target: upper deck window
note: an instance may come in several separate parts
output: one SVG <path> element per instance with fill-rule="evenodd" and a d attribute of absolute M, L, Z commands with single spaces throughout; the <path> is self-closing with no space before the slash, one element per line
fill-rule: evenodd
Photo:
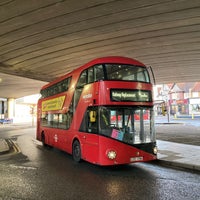
<path fill-rule="evenodd" d="M 51 96 L 67 91 L 69 87 L 72 77 L 69 77 L 65 79 L 47 88 L 41 90 L 41 98 L 45 98 Z"/>
<path fill-rule="evenodd" d="M 104 64 L 105 68 L 107 80 L 117 80 L 130 81 L 134 81 L 147 82 L 149 83 L 150 81 L 148 73 L 145 67 L 135 66 L 131 65 L 119 64 Z"/>

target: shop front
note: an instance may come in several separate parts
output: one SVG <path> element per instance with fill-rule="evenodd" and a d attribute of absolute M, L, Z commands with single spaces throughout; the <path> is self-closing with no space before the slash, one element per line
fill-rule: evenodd
<path fill-rule="evenodd" d="M 175 115 L 175 114 L 178 115 L 188 115 L 189 113 L 189 103 L 188 99 L 181 99 L 179 100 L 169 100 L 170 108 L 170 114 Z"/>
<path fill-rule="evenodd" d="M 188 101 L 190 101 L 189 104 L 190 102 L 189 107 L 189 114 L 192 115 L 200 115 L 200 98 L 192 98 Z"/>

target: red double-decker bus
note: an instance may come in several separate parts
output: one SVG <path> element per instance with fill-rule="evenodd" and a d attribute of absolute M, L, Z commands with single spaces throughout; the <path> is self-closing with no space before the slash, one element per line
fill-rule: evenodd
<path fill-rule="evenodd" d="M 38 102 L 37 135 L 37 139 L 42 142 L 44 146 L 49 146 L 57 148 L 72 154 L 74 160 L 78 162 L 82 159 L 98 165 L 114 165 L 148 161 L 156 159 L 157 151 L 154 124 L 154 118 L 152 94 L 152 84 L 151 84 L 148 71 L 144 64 L 134 59 L 123 57 L 105 57 L 96 59 L 44 86 L 41 90 L 41 97 Z"/>

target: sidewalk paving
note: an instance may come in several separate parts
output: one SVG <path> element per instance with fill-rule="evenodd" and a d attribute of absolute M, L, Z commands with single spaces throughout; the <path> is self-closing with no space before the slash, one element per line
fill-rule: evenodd
<path fill-rule="evenodd" d="M 157 140 L 158 150 L 158 161 L 168 165 L 173 166 L 189 169 L 196 170 L 200 171 L 200 146 L 198 146 L 183 144 L 178 143 L 170 142 L 159 140 Z M 9 146 L 6 141 L 7 140 L 1 139 L 0 140 L 0 155 L 5 153 L 9 151 Z"/>
<path fill-rule="evenodd" d="M 157 140 L 158 150 L 158 160 L 163 162 L 169 165 L 184 168 L 189 169 L 196 170 L 200 171 L 200 146 L 191 145 L 178 143 L 170 142 L 159 140 Z"/>

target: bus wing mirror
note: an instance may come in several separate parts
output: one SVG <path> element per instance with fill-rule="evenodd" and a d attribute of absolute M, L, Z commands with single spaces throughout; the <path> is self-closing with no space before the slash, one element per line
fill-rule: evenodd
<path fill-rule="evenodd" d="M 96 111 L 91 111 L 89 112 L 90 122 L 96 122 Z"/>
<path fill-rule="evenodd" d="M 147 67 L 147 68 L 150 73 L 149 73 L 151 77 L 149 78 L 152 78 L 152 81 L 155 86 L 156 84 L 156 82 L 153 70 L 151 66 Z"/>

